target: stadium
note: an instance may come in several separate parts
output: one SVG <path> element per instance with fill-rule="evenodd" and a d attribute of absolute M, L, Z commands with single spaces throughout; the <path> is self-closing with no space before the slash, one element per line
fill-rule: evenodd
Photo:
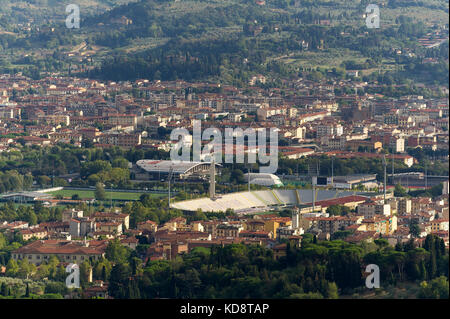
<path fill-rule="evenodd" d="M 370 194 L 361 192 L 343 191 L 335 190 L 316 190 L 314 191 L 306 189 L 289 189 L 281 190 L 266 190 L 232 193 L 219 196 L 221 197 L 212 198 L 208 197 L 171 203 L 170 207 L 188 212 L 194 212 L 200 209 L 204 212 L 224 212 L 228 209 L 232 209 L 235 213 L 246 214 L 254 212 L 266 211 L 281 207 L 299 206 L 312 205 L 324 207 L 336 204 L 354 206 L 367 200 L 370 196 L 374 196 L 375 193 Z"/>
<path fill-rule="evenodd" d="M 244 176 L 245 181 L 251 183 L 249 184 L 254 184 L 264 186 L 277 186 L 275 187 L 283 186 L 283 184 L 279 177 L 273 174 L 257 173 L 245 173 Z"/>

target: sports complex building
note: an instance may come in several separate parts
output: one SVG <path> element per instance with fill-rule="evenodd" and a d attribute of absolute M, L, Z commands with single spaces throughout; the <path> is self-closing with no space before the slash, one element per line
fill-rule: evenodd
<path fill-rule="evenodd" d="M 211 166 L 210 162 L 175 161 L 168 160 L 140 160 L 136 162 L 137 171 L 135 172 L 136 179 L 151 180 L 159 180 L 167 178 L 171 170 L 172 170 L 173 177 L 179 180 L 188 179 L 201 179 L 208 175 Z M 219 163 L 214 166 L 220 167 Z"/>

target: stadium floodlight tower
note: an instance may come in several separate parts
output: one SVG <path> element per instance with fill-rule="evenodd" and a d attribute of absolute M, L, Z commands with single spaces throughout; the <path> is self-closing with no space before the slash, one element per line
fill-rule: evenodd
<path fill-rule="evenodd" d="M 251 185 L 250 181 L 251 171 L 251 165 L 249 162 L 248 173 L 248 191 L 250 194 L 251 190 Z"/>
<path fill-rule="evenodd" d="M 332 156 L 331 159 L 331 185 L 332 189 L 334 189 L 334 156 Z"/>
<path fill-rule="evenodd" d="M 292 211 L 292 229 L 298 229 L 299 227 L 299 219 L 300 209 L 297 207 L 295 207 Z"/>
<path fill-rule="evenodd" d="M 312 189 L 312 207 L 313 213 L 315 210 L 316 192 L 316 190 L 314 180 L 314 176 L 317 184 L 317 178 L 319 175 L 320 170 L 319 169 L 319 164 L 320 163 L 316 162 L 316 166 L 314 168 L 310 163 L 308 166 L 308 175 L 312 176 L 311 177 Z"/>
<path fill-rule="evenodd" d="M 386 204 L 386 166 L 387 166 L 385 154 L 384 156 L 383 154 L 382 161 L 384 168 L 384 185 L 383 189 L 384 193 L 384 204 Z"/>
<path fill-rule="evenodd" d="M 210 170 L 210 186 L 209 190 L 210 194 L 210 199 L 213 200 L 216 198 L 215 193 L 215 165 L 214 156 L 212 156 Z"/>
<path fill-rule="evenodd" d="M 171 166 L 169 171 L 168 178 L 168 203 L 170 209 L 171 195 L 171 181 L 173 174 L 173 166 Z"/>

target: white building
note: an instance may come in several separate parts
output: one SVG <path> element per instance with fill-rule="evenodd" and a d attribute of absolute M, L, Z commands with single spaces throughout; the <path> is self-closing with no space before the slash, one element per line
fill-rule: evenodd
<path fill-rule="evenodd" d="M 248 182 L 249 180 L 249 175 L 250 177 L 250 184 L 254 184 L 264 186 L 283 186 L 283 184 L 278 176 L 274 175 L 275 174 L 255 173 L 248 173 L 244 174 L 245 181 Z"/>
<path fill-rule="evenodd" d="M 449 180 L 445 181 L 443 183 L 443 195 L 448 195 L 449 193 Z"/>
<path fill-rule="evenodd" d="M 392 148 L 394 152 L 401 153 L 405 151 L 405 140 L 402 138 L 395 138 L 393 139 L 392 139 L 389 146 Z"/>

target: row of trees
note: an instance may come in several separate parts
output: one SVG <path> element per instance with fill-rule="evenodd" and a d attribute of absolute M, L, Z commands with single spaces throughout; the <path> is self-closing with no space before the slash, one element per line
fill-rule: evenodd
<path fill-rule="evenodd" d="M 3 221 L 10 221 L 8 222 L 19 220 L 27 222 L 31 225 L 35 225 L 42 222 L 55 221 L 61 220 L 61 216 L 63 207 L 45 207 L 39 202 L 31 206 L 20 205 L 16 207 L 12 202 L 7 202 L 0 206 L 0 220 Z"/>
<path fill-rule="evenodd" d="M 109 186 L 113 184 L 117 187 L 130 188 L 129 181 L 130 177 L 128 162 L 135 162 L 140 159 L 149 158 L 165 159 L 169 157 L 167 152 L 147 150 L 125 150 L 118 147 L 112 147 L 108 149 L 92 148 L 77 148 L 69 144 L 60 144 L 47 148 L 36 146 L 23 146 L 20 151 L 13 151 L 0 155 L 0 193 L 11 191 L 29 190 L 35 180 L 40 187 L 53 186 L 66 186 L 68 182 L 57 176 L 69 174 L 79 173 L 81 178 L 72 180 L 74 185 L 85 186 L 94 186 L 98 181 Z"/>
<path fill-rule="evenodd" d="M 15 170 L 9 170 L 7 171 L 0 171 L 0 193 L 11 191 L 15 191 L 30 188 L 33 182 L 33 175 L 29 174 L 22 175 Z"/>
<path fill-rule="evenodd" d="M 415 247 L 412 241 L 392 248 L 385 239 L 379 239 L 372 243 L 351 244 L 339 240 L 329 241 L 318 241 L 311 234 L 304 234 L 300 248 L 287 243 L 285 256 L 275 260 L 272 250 L 256 245 L 233 244 L 222 247 L 196 248 L 189 253 L 169 260 L 143 262 L 148 245 L 140 245 L 133 251 L 116 240 L 111 241 L 107 247 L 104 260 L 87 260 L 80 265 L 81 287 L 88 287 L 88 275 L 92 269 L 94 280 L 109 281 L 109 294 L 116 298 L 326 298 L 337 298 L 341 295 L 348 295 L 364 286 L 364 270 L 366 264 L 377 264 L 381 272 L 381 284 L 383 288 L 403 282 L 422 282 L 419 297 L 426 298 L 443 298 L 448 291 L 443 288 L 443 283 L 448 282 L 448 252 L 441 238 L 433 235 L 427 236 L 422 248 Z M 31 264 L 26 259 L 17 262 L 10 258 L 7 265 L 7 276 L 37 280 L 45 278 L 62 283 L 66 277 L 65 269 L 55 257 L 37 267 Z M 63 295 L 68 292 L 64 286 L 53 283 L 45 291 Z"/>
<path fill-rule="evenodd" d="M 236 244 L 223 247 L 197 248 L 190 253 L 171 261 L 154 261 L 147 263 L 143 269 L 136 269 L 131 261 L 115 264 L 112 268 L 110 278 L 110 294 L 117 298 L 336 298 L 341 294 L 351 294 L 353 290 L 364 285 L 364 265 L 375 263 L 381 268 L 381 282 L 383 286 L 394 285 L 398 282 L 413 281 L 420 282 L 425 280 L 431 282 L 441 276 L 448 279 L 448 251 L 442 249 L 441 239 L 430 235 L 424 248 L 417 248 L 411 243 L 403 247 L 391 248 L 385 240 L 379 240 L 374 244 L 349 244 L 341 241 L 317 242 L 310 236 L 305 236 L 301 249 L 287 244 L 287 256 L 274 260 L 272 251 L 259 246 Z M 440 266 L 433 268 L 434 263 Z"/>
<path fill-rule="evenodd" d="M 167 221 L 175 217 L 178 217 L 183 215 L 180 211 L 168 208 L 168 203 L 167 199 L 153 198 L 147 194 L 143 194 L 139 201 L 131 202 L 126 203 L 122 208 L 122 212 L 125 213 L 130 214 L 130 227 L 135 227 L 139 223 L 147 220 L 151 220 L 159 224 Z"/>

